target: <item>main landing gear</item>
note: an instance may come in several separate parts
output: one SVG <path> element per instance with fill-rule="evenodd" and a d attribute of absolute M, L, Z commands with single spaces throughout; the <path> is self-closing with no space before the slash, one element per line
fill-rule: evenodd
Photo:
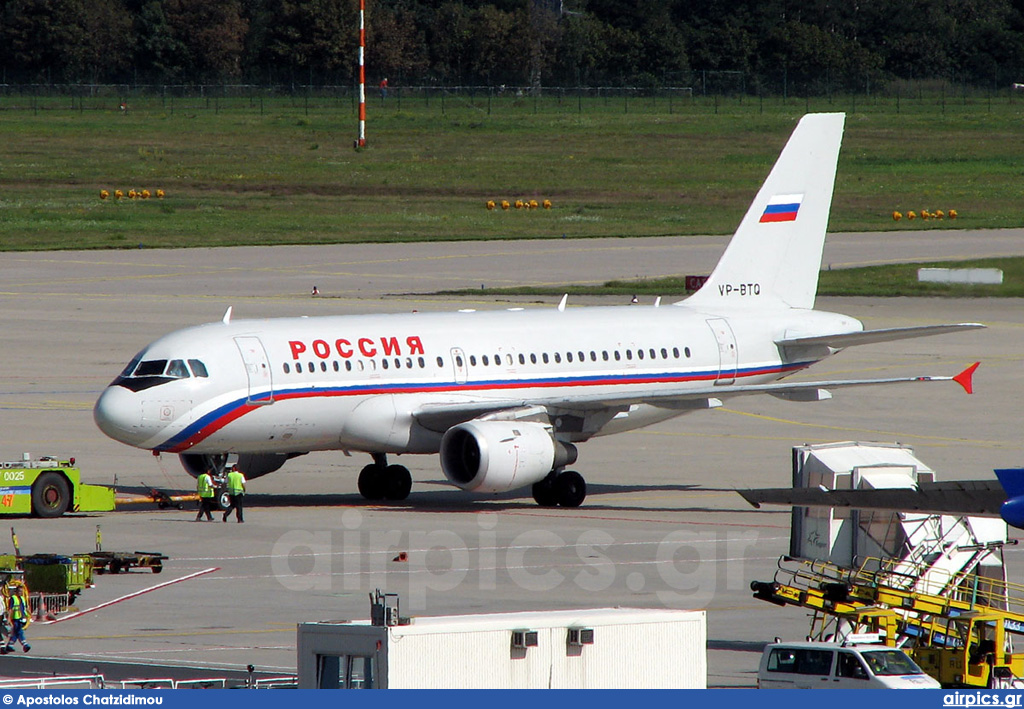
<path fill-rule="evenodd" d="M 406 499 L 411 491 L 412 481 L 411 475 L 408 469 L 400 465 L 388 465 L 386 454 L 376 452 L 373 456 L 374 462 L 364 467 L 358 476 L 358 488 L 361 495 L 368 500 L 387 500 L 396 501 Z"/>
<path fill-rule="evenodd" d="M 531 486 L 534 500 L 542 507 L 550 507 L 559 506 L 571 508 L 580 507 L 586 496 L 586 482 L 580 473 L 571 470 L 561 472 L 553 471 L 543 480 Z"/>

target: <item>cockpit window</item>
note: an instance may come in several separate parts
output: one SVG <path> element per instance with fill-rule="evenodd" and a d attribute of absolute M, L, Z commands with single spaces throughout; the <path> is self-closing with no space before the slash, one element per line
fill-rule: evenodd
<path fill-rule="evenodd" d="M 128 364 L 121 373 L 119 377 L 126 377 L 131 375 L 141 361 L 141 353 L 135 356 Z"/>
<path fill-rule="evenodd" d="M 162 376 L 167 365 L 167 360 L 149 360 L 140 362 L 138 366 L 130 376 L 136 377 L 155 376 Z"/>
<path fill-rule="evenodd" d="M 208 372 L 203 362 L 195 359 L 186 360 L 180 359 L 167 360 L 163 359 L 143 360 L 141 355 L 137 355 L 112 384 L 121 386 L 133 391 L 137 392 L 177 380 L 188 379 L 193 376 L 207 378 Z"/>
<path fill-rule="evenodd" d="M 190 376 L 189 370 L 187 369 L 183 360 L 171 360 L 167 367 L 166 376 L 177 379 L 186 378 Z"/>

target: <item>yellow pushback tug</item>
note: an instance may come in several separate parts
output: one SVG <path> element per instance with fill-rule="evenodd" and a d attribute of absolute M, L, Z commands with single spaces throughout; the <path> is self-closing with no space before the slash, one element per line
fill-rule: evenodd
<path fill-rule="evenodd" d="M 59 517 L 66 512 L 93 512 L 115 510 L 115 491 L 109 487 L 82 483 L 79 469 L 75 465 L 75 459 L 61 460 L 47 456 L 32 460 L 26 453 L 24 460 L 13 462 L 0 462 L 0 515 L 32 515 L 45 518 Z"/>

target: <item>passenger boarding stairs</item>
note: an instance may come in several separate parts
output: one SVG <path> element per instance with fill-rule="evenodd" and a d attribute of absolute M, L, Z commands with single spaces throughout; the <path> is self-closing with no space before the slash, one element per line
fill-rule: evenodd
<path fill-rule="evenodd" d="M 954 592 L 970 576 L 975 573 L 981 563 L 1001 549 L 1002 541 L 992 541 L 991 535 L 976 533 L 976 518 L 941 515 L 905 515 L 899 523 L 905 540 L 906 553 L 901 559 L 879 561 L 880 582 L 891 588 L 937 596 L 943 596 Z"/>

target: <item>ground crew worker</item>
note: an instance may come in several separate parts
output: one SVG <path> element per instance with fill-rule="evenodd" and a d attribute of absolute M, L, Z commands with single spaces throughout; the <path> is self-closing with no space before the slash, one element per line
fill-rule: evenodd
<path fill-rule="evenodd" d="M 244 500 L 246 480 L 242 473 L 235 464 L 227 476 L 228 493 L 230 504 L 223 514 L 222 522 L 227 522 L 229 514 L 233 509 L 235 512 L 237 523 L 243 523 L 243 500 Z"/>
<path fill-rule="evenodd" d="M 205 512 L 207 521 L 213 521 L 212 510 L 215 504 L 216 492 L 209 471 L 204 471 L 197 479 L 197 492 L 199 496 L 199 509 L 195 521 L 200 521 Z"/>
<path fill-rule="evenodd" d="M 11 630 L 6 644 L 0 650 L 0 654 L 6 654 L 12 651 L 15 641 L 20 642 L 24 652 L 28 653 L 31 648 L 25 638 L 24 629 L 29 621 L 29 609 L 27 601 L 21 590 L 17 585 L 11 584 L 8 588 L 7 612 L 11 623 Z"/>

